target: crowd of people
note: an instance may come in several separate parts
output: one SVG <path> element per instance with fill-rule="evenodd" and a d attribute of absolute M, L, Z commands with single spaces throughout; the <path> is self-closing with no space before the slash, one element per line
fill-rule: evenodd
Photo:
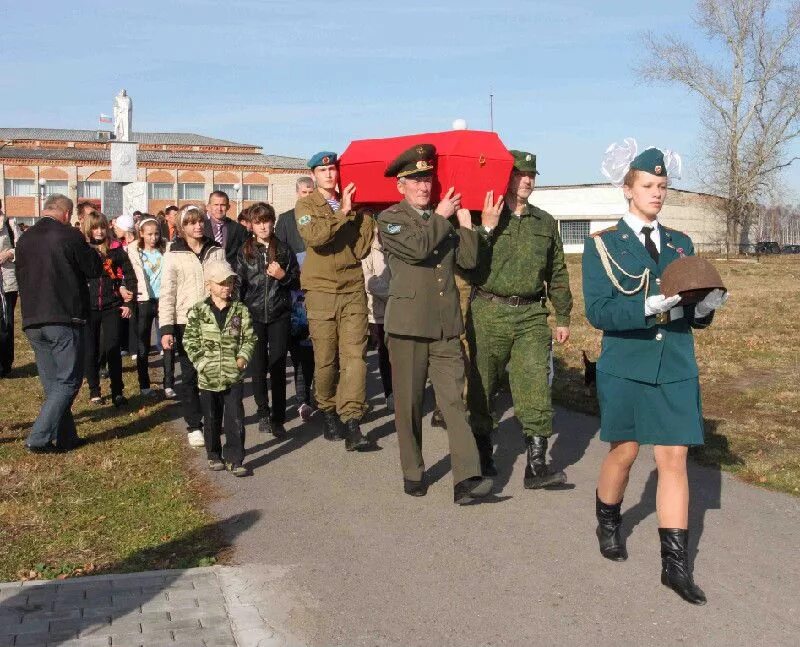
<path fill-rule="evenodd" d="M 76 227 L 69 226 L 74 204 L 62 194 L 46 199 L 40 221 L 23 234 L 6 219 L 0 220 L 0 265 L 3 271 L 3 340 L 0 369 L 7 376 L 14 360 L 13 316 L 17 293 L 21 296 L 23 328 L 33 348 L 46 399 L 25 444 L 32 453 L 66 452 L 82 444 L 69 410 L 85 378 L 91 403 L 104 403 L 100 375 L 108 375 L 112 406 L 126 406 L 122 376 L 122 349 L 135 357 L 140 397 L 154 396 L 149 357 L 154 334 L 163 359 L 163 394 L 179 400 L 190 446 L 205 449 L 209 469 L 246 477 L 243 381 L 251 375 L 259 432 L 285 438 L 287 354 L 292 358 L 299 416 L 307 423 L 318 408 L 326 440 L 343 442 L 347 452 L 368 452 L 377 446 L 360 428 L 368 407 L 366 392 L 368 344 L 376 350 L 386 410 L 394 414 L 405 493 L 418 498 L 428 493 L 421 437 L 424 395 L 428 380 L 433 385 L 437 412 L 449 438 L 455 504 L 471 503 L 493 493 L 494 460 L 494 399 L 507 369 L 514 408 L 527 445 L 523 484 L 526 489 L 559 488 L 568 477 L 547 463 L 548 440 L 553 431 L 551 395 L 552 341 L 567 343 L 573 302 L 559 229 L 552 215 L 529 204 L 537 173 L 536 155 L 515 149 L 513 170 L 503 196 L 488 192 L 481 212 L 465 210 L 454 186 L 436 203 L 433 189 L 437 158 L 434 146 L 422 142 L 399 155 L 384 172 L 397 180 L 397 205 L 356 205 L 356 186 L 340 187 L 336 153 L 324 150 L 308 160 L 311 176 L 298 179 L 296 208 L 277 217 L 271 204 L 256 202 L 232 220 L 228 195 L 214 190 L 205 205 L 171 206 L 162 213 L 122 215 L 111 222 L 90 204 L 78 204 Z M 662 556 L 662 582 L 691 603 L 705 603 L 688 564 L 687 446 L 704 442 L 692 329 L 707 327 L 726 296 L 718 290 L 686 308 L 658 291 L 660 272 L 673 260 L 693 253 L 690 238 L 657 222 L 668 187 L 663 153 L 650 148 L 630 161 L 621 185 L 630 210 L 616 225 L 587 239 L 583 262 L 583 287 L 587 319 L 605 335 L 596 373 L 603 439 L 611 444 L 596 490 L 597 535 L 602 556 L 618 562 L 628 558 L 621 532 L 621 505 L 630 469 L 642 444 L 653 444 L 659 473 L 657 505 Z M 547 322 L 551 307 L 555 317 L 555 336 Z"/>

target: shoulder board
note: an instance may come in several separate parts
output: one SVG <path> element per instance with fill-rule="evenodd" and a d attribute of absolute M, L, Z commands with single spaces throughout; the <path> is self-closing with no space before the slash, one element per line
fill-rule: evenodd
<path fill-rule="evenodd" d="M 534 205 L 531 205 L 530 213 L 533 215 L 536 215 L 554 220 L 554 217 L 548 212 Z"/>
<path fill-rule="evenodd" d="M 617 230 L 617 226 L 615 225 L 591 234 L 590 237 L 598 237 L 605 233 L 612 232 Z"/>
<path fill-rule="evenodd" d="M 402 213 L 404 211 L 400 208 L 399 204 L 395 204 L 386 208 L 377 215 L 377 219 L 383 219 L 386 215 Z"/>

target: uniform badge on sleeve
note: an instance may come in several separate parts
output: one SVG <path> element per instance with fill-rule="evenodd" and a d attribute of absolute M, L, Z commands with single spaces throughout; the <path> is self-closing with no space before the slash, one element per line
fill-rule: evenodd
<path fill-rule="evenodd" d="M 401 226 L 402 225 L 389 223 L 385 227 L 387 233 L 390 234 L 396 234 L 400 232 L 401 230 Z"/>
<path fill-rule="evenodd" d="M 300 217 L 298 221 L 298 225 L 301 226 L 308 224 L 311 220 L 311 216 L 309 215 L 304 215 Z"/>

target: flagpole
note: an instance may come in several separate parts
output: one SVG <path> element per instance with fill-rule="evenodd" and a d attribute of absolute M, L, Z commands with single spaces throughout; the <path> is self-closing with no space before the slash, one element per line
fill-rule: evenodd
<path fill-rule="evenodd" d="M 490 91 L 489 98 L 490 96 L 490 131 L 494 133 L 493 114 L 493 95 Z"/>

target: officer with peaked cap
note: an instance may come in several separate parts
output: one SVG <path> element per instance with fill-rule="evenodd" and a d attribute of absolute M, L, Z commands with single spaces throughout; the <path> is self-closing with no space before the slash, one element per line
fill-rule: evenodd
<path fill-rule="evenodd" d="M 361 434 L 360 421 L 366 410 L 366 356 L 368 329 L 368 312 L 361 260 L 369 254 L 374 234 L 374 219 L 366 214 L 357 214 L 352 206 L 355 187 L 352 183 L 344 188 L 340 196 L 337 192 L 338 171 L 336 153 L 324 151 L 313 156 L 308 163 L 313 173 L 317 189 L 296 202 L 295 213 L 298 231 L 306 246 L 306 255 L 301 274 L 301 286 L 306 293 L 305 299 L 315 362 L 314 380 L 316 400 L 324 415 L 325 439 L 334 440 L 342 438 L 341 423 L 345 425 L 345 446 L 348 451 L 365 451 L 375 446 Z"/>
<path fill-rule="evenodd" d="M 381 237 L 391 271 L 389 294 L 384 323 L 390 353 L 395 399 L 395 417 L 405 492 L 413 497 L 427 494 L 424 459 L 421 453 L 422 411 L 426 378 L 430 376 L 439 406 L 447 422 L 456 503 L 463 504 L 491 493 L 492 481 L 481 477 L 477 447 L 470 429 L 462 396 L 464 372 L 459 336 L 463 330 L 458 293 L 454 281 L 454 267 L 473 268 L 476 261 L 478 238 L 472 227 L 469 211 L 460 207 L 460 195 L 451 187 L 435 209 L 431 207 L 436 148 L 428 144 L 419 144 L 402 153 L 386 169 L 385 176 L 397 178 L 397 187 L 404 200 L 378 215 Z M 454 215 L 459 227 L 450 220 Z"/>
<path fill-rule="evenodd" d="M 694 582 L 688 556 L 688 484 L 686 464 L 688 446 L 705 442 L 692 328 L 704 328 L 712 322 L 714 310 L 725 303 L 725 293 L 716 289 L 695 305 L 682 304 L 680 294 L 668 297 L 660 293 L 661 276 L 671 262 L 694 254 L 692 241 L 686 234 L 663 226 L 657 219 L 667 195 L 667 163 L 663 152 L 651 147 L 632 159 L 629 168 L 621 168 L 618 178 L 630 208 L 617 224 L 586 239 L 583 257 L 583 287 L 586 315 L 591 325 L 603 331 L 602 351 L 597 366 L 597 388 L 601 417 L 601 440 L 610 442 L 610 450 L 603 463 L 596 491 L 597 535 L 602 556 L 614 561 L 624 561 L 628 556 L 621 533 L 621 506 L 630 471 L 642 444 L 653 444 L 658 474 L 657 510 L 662 562 L 661 581 L 690 603 L 705 604 L 706 596 Z M 614 153 L 621 152 L 612 145 L 607 152 L 609 166 Z M 625 141 L 631 155 L 636 151 L 634 140 Z"/>
<path fill-rule="evenodd" d="M 561 344 L 568 340 L 572 297 L 558 224 L 550 214 L 529 204 L 536 174 L 536 155 L 513 149 L 514 166 L 505 197 L 492 204 L 493 196 L 488 195 L 478 230 L 483 240 L 477 266 L 470 274 L 475 289 L 467 325 L 467 336 L 470 349 L 470 373 L 468 383 L 468 402 L 473 430 L 479 447 L 484 475 L 496 473 L 492 456 L 493 396 L 507 365 L 515 413 L 522 427 L 527 446 L 527 460 L 523 482 L 525 488 L 536 489 L 562 485 L 567 478 L 562 471 L 554 471 L 546 463 L 548 439 L 553 434 L 551 394 L 549 377 L 552 342 L 546 303 L 548 299 L 555 310 L 556 340 Z"/>

